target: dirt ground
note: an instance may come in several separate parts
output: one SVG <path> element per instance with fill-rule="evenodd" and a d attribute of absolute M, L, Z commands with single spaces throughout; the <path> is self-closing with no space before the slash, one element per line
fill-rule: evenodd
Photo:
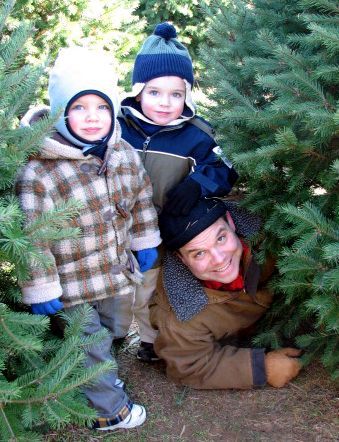
<path fill-rule="evenodd" d="M 146 422 L 139 429 L 125 430 L 117 430 L 113 432 L 95 432 L 90 430 L 71 427 L 59 433 L 50 433 L 45 441 L 52 442 L 95 441 L 144 442 L 202 442 L 223 441 L 227 442 L 268 441 L 318 442 L 323 441 L 339 441 L 338 401 L 338 390 L 320 365 L 316 363 L 306 368 L 288 387 L 280 389 L 266 388 L 247 391 L 227 391 L 223 390 L 201 391 L 179 387 L 168 381 L 165 375 L 165 367 L 162 361 L 152 364 L 141 363 L 136 359 L 135 354 L 138 343 L 136 334 L 132 333 L 127 343 L 118 350 L 119 376 L 126 382 L 127 390 L 132 400 L 145 406 L 148 414 Z"/>

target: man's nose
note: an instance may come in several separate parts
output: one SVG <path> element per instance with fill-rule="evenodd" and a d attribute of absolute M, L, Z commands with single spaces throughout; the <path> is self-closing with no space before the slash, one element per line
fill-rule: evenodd
<path fill-rule="evenodd" d="M 220 250 L 216 249 L 212 249 L 211 251 L 210 249 L 211 259 L 212 257 L 212 262 L 214 265 L 223 263 L 225 259 L 225 257 L 224 253 Z"/>

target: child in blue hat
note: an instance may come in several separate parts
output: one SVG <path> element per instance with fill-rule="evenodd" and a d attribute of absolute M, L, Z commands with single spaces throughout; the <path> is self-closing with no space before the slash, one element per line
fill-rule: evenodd
<path fill-rule="evenodd" d="M 220 149 L 213 136 L 213 131 L 209 123 L 197 116 L 191 93 L 194 81 L 192 61 L 187 48 L 178 41 L 174 26 L 166 22 L 156 26 L 154 33 L 146 39 L 135 60 L 132 80 L 133 86 L 132 91 L 122 102 L 119 119 L 122 129 L 122 137 L 130 143 L 139 153 L 153 186 L 153 202 L 159 214 L 164 207 L 175 216 L 186 215 L 200 197 L 224 196 L 229 193 L 238 176 L 231 164 L 226 158 L 220 156 Z M 156 333 L 149 324 L 148 302 L 155 289 L 159 268 L 159 259 L 155 267 L 145 272 L 143 285 L 137 288 L 133 310 L 134 315 L 139 327 L 141 346 L 137 354 L 138 359 L 149 362 L 159 359 L 152 348 Z M 121 330 L 121 337 L 127 331 Z M 127 312 L 127 307 L 120 306 Z"/>

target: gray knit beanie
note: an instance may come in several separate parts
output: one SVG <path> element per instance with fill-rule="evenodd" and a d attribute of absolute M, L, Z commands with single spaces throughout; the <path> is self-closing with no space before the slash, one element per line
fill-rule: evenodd
<path fill-rule="evenodd" d="M 65 119 L 65 110 L 68 103 L 76 96 L 83 92 L 95 94 L 96 92 L 105 99 L 106 96 L 110 105 L 112 102 L 112 123 L 114 126 L 114 120 L 118 113 L 119 107 L 119 99 L 117 91 L 117 78 L 113 67 L 111 58 L 103 51 L 99 50 L 91 50 L 79 47 L 61 49 L 50 73 L 48 90 L 51 112 L 52 115 L 56 115 L 61 109 L 64 112 L 55 125 L 56 130 L 68 140 L 79 147 L 91 146 L 91 144 L 81 141 L 73 136 L 67 127 Z"/>

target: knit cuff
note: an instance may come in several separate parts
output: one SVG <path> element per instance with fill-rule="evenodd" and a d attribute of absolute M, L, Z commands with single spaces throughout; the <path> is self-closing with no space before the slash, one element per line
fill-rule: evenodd
<path fill-rule="evenodd" d="M 62 288 L 59 279 L 45 283 L 38 281 L 37 280 L 36 285 L 28 286 L 23 286 L 21 287 L 23 298 L 23 303 L 29 305 L 36 303 L 48 302 L 54 299 L 62 296 Z"/>
<path fill-rule="evenodd" d="M 256 387 L 260 387 L 265 385 L 267 381 L 266 382 L 265 360 L 265 350 L 263 349 L 257 349 L 253 348 L 255 349 L 251 349 L 251 358 L 253 378 L 253 386 Z"/>
<path fill-rule="evenodd" d="M 153 233 L 143 237 L 134 237 L 131 241 L 131 250 L 135 251 L 144 250 L 142 249 L 157 247 L 162 241 L 160 236 L 160 232 L 158 230 Z"/>

